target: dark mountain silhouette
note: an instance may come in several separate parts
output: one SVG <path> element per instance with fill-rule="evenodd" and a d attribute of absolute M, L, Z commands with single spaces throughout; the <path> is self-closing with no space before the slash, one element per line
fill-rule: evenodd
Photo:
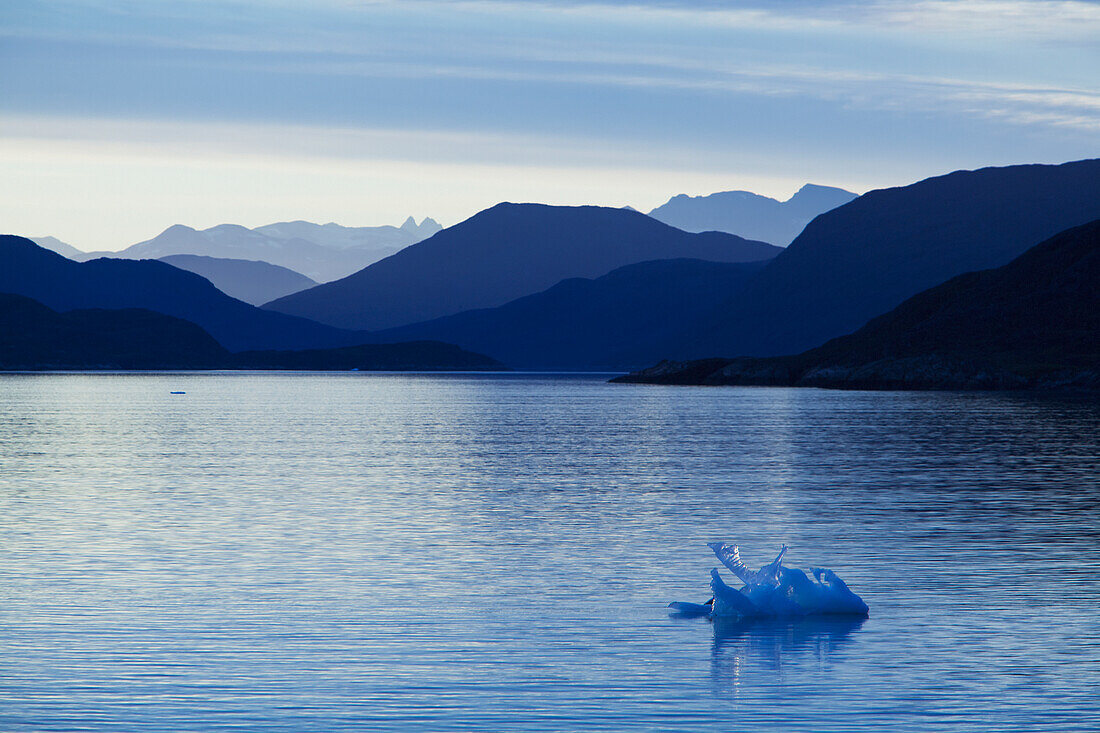
<path fill-rule="evenodd" d="M 770 245 L 716 232 L 688 234 L 633 211 L 598 207 L 570 207 L 504 203 L 493 207 L 344 279 L 272 301 L 265 308 L 348 328 L 385 329 L 454 314 L 470 309 L 494 307 L 543 290 L 570 277 L 598 277 L 624 265 L 648 260 L 686 257 L 728 262 L 765 260 L 780 250 Z"/>
<path fill-rule="evenodd" d="M 101 259 L 78 263 L 42 248 L 25 238 L 0 234 L 0 291 L 25 295 L 59 311 L 89 308 L 143 308 L 190 321 L 200 326 L 231 351 L 272 348 L 326 348 L 364 342 L 363 335 L 333 328 L 302 319 L 262 310 L 225 295 L 204 278 L 159 261 L 141 260 Z"/>
<path fill-rule="evenodd" d="M 170 255 L 159 259 L 175 267 L 200 275 L 208 280 L 224 293 L 250 304 L 258 306 L 269 301 L 316 285 L 315 281 L 289 269 L 261 261 L 218 258 L 195 255 Z"/>
<path fill-rule="evenodd" d="M 28 297 L 0 292 L 0 369 L 16 370 L 57 369 L 184 369 L 219 368 L 230 358 L 228 352 L 200 327 L 184 320 L 142 309 L 105 310 L 101 309 L 79 310 L 59 313 Z"/>
<path fill-rule="evenodd" d="M 780 201 L 745 191 L 729 191 L 693 197 L 681 194 L 672 198 L 665 204 L 652 210 L 650 216 L 670 225 L 689 232 L 721 231 L 782 246 L 788 245 L 814 217 L 857 198 L 856 194 L 837 188 L 806 184 L 787 201 Z"/>
<path fill-rule="evenodd" d="M 695 324 L 685 324 L 682 336 L 656 341 L 642 353 L 660 358 L 687 359 L 723 355 L 761 356 L 796 353 L 852 331 L 916 293 L 964 272 L 1002 266 L 1030 247 L 1060 231 L 1100 218 L 1100 159 L 1055 165 L 1029 165 L 956 172 L 903 187 L 874 191 L 816 218 L 802 234 L 730 300 Z"/>
<path fill-rule="evenodd" d="M 913 297 L 853 333 L 798 355 L 764 358 L 714 359 L 679 364 L 667 362 L 617 381 L 714 384 L 763 384 L 851 388 L 980 389 L 1063 387 L 1100 388 L 1100 224 L 1100 220 L 1056 235 L 1000 268 L 964 274 Z"/>
<path fill-rule="evenodd" d="M 498 371 L 506 368 L 499 362 L 485 355 L 465 350 L 451 344 L 434 341 L 358 345 L 336 349 L 291 351 L 252 351 L 234 355 L 234 367 L 243 369 L 400 371 Z"/>
<path fill-rule="evenodd" d="M 439 231 L 441 227 L 431 218 L 424 219 L 419 225 L 410 217 L 402 226 L 346 227 L 332 223 L 321 225 L 303 221 L 281 222 L 251 229 L 227 223 L 199 231 L 185 225 L 174 225 L 152 239 L 135 244 L 118 252 L 90 252 L 71 257 L 81 261 L 101 257 L 129 259 L 159 259 L 170 255 L 187 254 L 222 258 L 265 261 L 304 274 L 319 283 L 345 276 Z"/>
<path fill-rule="evenodd" d="M 635 351 L 638 342 L 697 317 L 723 301 L 764 266 L 765 262 L 727 263 L 675 258 L 627 265 L 595 279 L 570 278 L 542 292 L 518 299 L 496 308 L 471 311 L 378 333 L 378 337 L 388 340 L 437 339 L 491 355 L 510 366 L 520 368 L 559 369 L 632 369 L 649 362 L 632 361 L 624 355 Z"/>
<path fill-rule="evenodd" d="M 237 369 L 354 370 L 499 370 L 501 365 L 489 357 L 465 351 L 453 345 L 434 342 L 374 344 L 322 350 L 250 352 L 231 354 L 199 326 L 184 320 L 143 309 L 84 309 L 59 313 L 26 296 L 0 293 L 0 370 L 95 369 L 144 370 Z"/>

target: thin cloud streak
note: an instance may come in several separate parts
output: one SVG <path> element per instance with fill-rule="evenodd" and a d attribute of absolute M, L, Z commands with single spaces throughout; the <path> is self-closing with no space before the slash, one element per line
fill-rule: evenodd
<path fill-rule="evenodd" d="M 703 156 L 692 145 L 670 145 L 641 150 L 608 146 L 603 139 L 514 133 L 486 133 L 445 130 L 346 127 L 272 123 L 240 123 L 0 115 L 0 137 L 11 151 L 20 147 L 53 150 L 61 157 L 66 149 L 82 155 L 98 150 L 100 155 L 155 156 L 183 164 L 197 159 L 218 157 L 276 167 L 288 159 L 320 169 L 356 168 L 375 163 L 434 163 L 463 166 L 476 165 L 545 168 L 582 171 L 597 168 L 646 173 L 695 171 L 708 176 L 723 176 L 732 166 L 763 167 L 775 162 L 765 153 L 728 152 Z"/>
<path fill-rule="evenodd" d="M 769 30 L 822 30 L 865 27 L 893 31 L 899 27 L 949 33 L 1059 38 L 1071 37 L 1090 38 L 1100 24 L 1100 5 L 1083 0 L 882 0 L 875 2 L 855 2 L 850 0 L 782 3 L 767 1 L 737 3 L 696 1 L 679 2 L 632 0 L 616 2 L 521 0 L 384 0 L 359 4 L 365 6 L 402 3 L 437 8 L 462 9 L 484 13 L 564 13 L 594 20 L 608 21 L 677 23 L 700 27 L 724 27 Z"/>
<path fill-rule="evenodd" d="M 228 222 L 256 226 L 291 218 L 362 226 L 400 222 L 406 215 L 431 216 L 445 224 L 455 223 L 502 200 L 652 208 L 679 192 L 699 194 L 741 186 L 785 198 L 805 182 L 797 172 L 788 179 L 760 160 L 743 159 L 736 177 L 726 168 L 693 165 L 665 156 L 624 158 L 592 148 L 583 159 L 563 158 L 561 150 L 581 147 L 574 141 L 519 139 L 503 141 L 448 133 L 412 133 L 392 130 L 324 129 L 291 126 L 182 123 L 115 120 L 27 119 L 0 118 L 0 159 L 12 174 L 0 180 L 0 217 L 7 231 L 36 235 L 50 234 L 83 249 L 118 249 L 155 235 L 174 222 L 202 228 Z M 852 187 L 853 180 L 816 179 Z"/>
<path fill-rule="evenodd" d="M 1071 127 L 1086 132 L 1100 131 L 1100 92 L 1086 89 L 1044 88 L 1027 85 L 851 71 L 782 67 L 731 70 L 703 69 L 694 64 L 666 62 L 662 74 L 628 73 L 586 70 L 552 71 L 467 65 L 403 64 L 362 61 L 342 62 L 320 61 L 308 64 L 255 66 L 255 70 L 288 72 L 308 68 L 318 73 L 406 79 L 444 78 L 613 87 L 665 89 L 785 97 L 815 98 L 875 110 L 906 110 L 945 115 L 963 115 L 997 119 L 1014 125 Z M 646 64 L 652 67 L 659 63 L 651 60 Z"/>
<path fill-rule="evenodd" d="M 1099 123 L 1093 116 L 1100 98 L 1100 87 L 1050 82 L 1013 83 L 988 78 L 988 69 L 976 68 L 972 79 L 963 68 L 958 78 L 946 78 L 937 68 L 914 74 L 868 66 L 862 59 L 838 57 L 832 50 L 822 63 L 800 65 L 781 58 L 735 60 L 704 43 L 701 51 L 677 37 L 668 38 L 656 48 L 646 43 L 595 41 L 580 33 L 580 41 L 567 42 L 547 35 L 536 22 L 522 44 L 504 32 L 486 30 L 475 42 L 465 37 L 458 46 L 439 41 L 438 29 L 405 30 L 431 49 L 411 55 L 398 42 L 371 31 L 365 39 L 363 24 L 372 12 L 408 13 L 409 3 L 373 2 L 352 6 L 336 3 L 320 3 L 322 10 L 349 21 L 346 28 L 320 27 L 308 18 L 293 34 L 275 35 L 250 33 L 247 22 L 241 30 L 201 21 L 200 5 L 130 5 L 126 17 L 163 14 L 187 25 L 144 36 L 125 30 L 69 29 L 68 36 L 99 43 L 127 41 L 177 49 L 244 53 L 244 57 L 197 56 L 190 61 L 198 69 L 230 68 L 263 73 L 337 75 L 381 79 L 451 79 L 669 90 L 815 99 L 833 102 L 853 109 L 898 110 L 986 119 L 1021 126 L 1051 126 L 1094 133 Z M 544 16 L 559 23 L 563 14 L 578 14 L 622 31 L 639 26 L 664 27 L 671 23 L 712 28 L 724 20 L 732 27 L 783 28 L 804 36 L 807 18 L 840 30 L 876 22 L 893 34 L 912 35 L 914 28 L 963 31 L 980 18 L 985 34 L 1016 27 L 1031 37 L 1057 32 L 1064 37 L 1100 39 L 1100 5 L 1070 0 L 1025 2 L 1001 0 L 798 4 L 744 4 L 731 8 L 712 3 L 567 3 L 565 7 L 543 3 L 487 0 L 448 2 L 425 0 L 410 5 L 453 14 Z M 245 18 L 268 6 L 291 12 L 293 5 L 236 3 L 237 14 Z M 42 37 L 64 38 L 67 34 L 37 29 Z M 18 25 L 7 33 L 34 34 L 35 30 Z"/>
<path fill-rule="evenodd" d="M 530 22 L 529 34 L 539 36 L 539 25 L 573 21 L 617 27 L 624 31 L 645 26 L 665 29 L 715 29 L 846 35 L 871 29 L 893 35 L 932 32 L 973 38 L 1014 37 L 1032 40 L 1078 41 L 1100 46 L 1100 3 L 1077 0 L 900 0 L 787 3 L 765 2 L 620 2 L 481 0 L 371 0 L 360 3 L 312 1 L 307 12 L 300 4 L 269 2 L 220 3 L 219 12 L 231 12 L 233 22 L 212 23 L 203 3 L 129 3 L 129 12 L 114 12 L 118 22 L 99 28 L 74 23 L 66 30 L 48 27 L 10 15 L 0 18 L 0 34 L 47 39 L 76 39 L 107 41 L 137 41 L 169 47 L 200 50 L 361 53 L 359 36 L 374 29 L 376 16 L 429 19 L 434 16 L 466 19 L 472 28 L 491 28 L 494 21 Z M 274 9 L 300 22 L 293 27 L 271 25 L 257 35 L 256 22 Z M 91 12 L 115 5 L 74 1 L 54 4 L 72 13 Z M 195 12 L 178 12 L 190 6 Z"/>
<path fill-rule="evenodd" d="M 904 183 L 955 168 L 1082 158 L 1100 147 L 1100 4 L 1075 1 L 935 0 L 867 2 L 521 2 L 517 0 L 259 2 L 29 0 L 0 10 L 0 161 L 36 186 L 8 184 L 2 204 L 6 219 L 48 233 L 50 209 L 75 212 L 95 198 L 80 220 L 94 239 L 136 211 L 170 212 L 174 200 L 191 218 L 172 216 L 161 224 L 243 219 L 211 214 L 234 201 L 257 218 L 285 206 L 279 217 L 330 218 L 348 223 L 392 221 L 398 211 L 447 219 L 514 197 L 570 202 L 656 204 L 674 193 L 743 188 L 784 196 L 806 180 L 856 189 Z M 80 189 L 62 185 L 62 171 L 85 183 Z M 133 175 L 138 187 L 115 171 L 113 159 Z M 329 181 L 340 179 L 358 194 L 351 197 Z M 38 206 L 39 221 L 23 216 Z"/>

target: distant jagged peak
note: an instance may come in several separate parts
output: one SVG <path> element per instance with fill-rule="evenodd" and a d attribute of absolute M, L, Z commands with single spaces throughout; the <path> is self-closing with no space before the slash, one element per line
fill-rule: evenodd
<path fill-rule="evenodd" d="M 252 231 L 276 238 L 287 238 L 298 237 L 313 241 L 320 241 L 311 239 L 321 232 L 334 237 L 355 237 L 368 236 L 372 233 L 395 233 L 399 231 L 414 235 L 430 234 L 443 228 L 431 218 L 426 218 L 418 225 L 414 216 L 409 216 L 400 226 L 388 225 L 366 226 L 359 227 L 342 225 L 335 222 L 320 224 L 304 220 L 283 221 L 255 227 Z"/>
<path fill-rule="evenodd" d="M 730 200 L 767 201 L 779 204 L 786 204 L 811 198 L 816 199 L 830 197 L 847 200 L 857 198 L 857 194 L 842 188 L 811 183 L 805 183 L 794 194 L 784 201 L 779 199 L 745 190 L 733 190 L 721 191 L 707 194 L 693 195 L 682 193 L 671 197 L 668 203 L 679 202 L 715 200 Z"/>
<path fill-rule="evenodd" d="M 421 222 L 419 226 L 419 234 L 426 237 L 433 235 L 444 228 L 435 220 L 429 217 L 425 217 Z"/>
<path fill-rule="evenodd" d="M 429 236 L 444 229 L 440 224 L 430 217 L 426 217 L 418 224 L 413 216 L 409 216 L 399 228 L 408 233 L 424 237 Z"/>
<path fill-rule="evenodd" d="M 754 200 L 771 201 L 777 203 L 781 203 L 776 199 L 752 192 L 743 190 L 730 190 L 706 194 L 692 195 L 682 193 L 674 196 L 670 199 L 668 203 L 681 202 L 715 200 L 734 200 L 738 199 L 747 200 Z"/>
<path fill-rule="evenodd" d="M 674 196 L 666 203 L 649 212 L 649 216 L 689 232 L 721 231 L 785 246 L 815 217 L 855 199 L 858 195 L 838 188 L 807 183 L 785 202 L 745 190 L 732 190 L 697 196 L 682 194 Z"/>

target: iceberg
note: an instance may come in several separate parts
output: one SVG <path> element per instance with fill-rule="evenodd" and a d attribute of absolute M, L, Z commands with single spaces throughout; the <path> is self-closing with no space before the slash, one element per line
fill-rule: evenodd
<path fill-rule="evenodd" d="M 725 543 L 712 543 L 708 545 L 722 564 L 741 581 L 742 586 L 737 588 L 727 584 L 716 568 L 711 571 L 712 599 L 704 604 L 677 602 L 669 604 L 675 615 L 682 617 L 706 616 L 713 619 L 744 619 L 795 618 L 813 615 L 842 615 L 868 617 L 869 609 L 865 602 L 834 572 L 825 568 L 811 568 L 812 579 L 802 570 L 783 566 L 782 561 L 788 549 L 785 544 L 774 560 L 755 572 L 747 567 L 741 559 L 738 546 Z"/>

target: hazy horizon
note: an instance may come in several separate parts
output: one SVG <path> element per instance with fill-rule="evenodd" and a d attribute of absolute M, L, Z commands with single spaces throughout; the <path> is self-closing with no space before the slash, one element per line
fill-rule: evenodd
<path fill-rule="evenodd" d="M 13 173 L 0 182 L 0 219 L 6 232 L 59 238 L 84 250 L 119 250 L 180 222 L 201 230 L 224 222 L 253 226 L 289 219 L 373 226 L 413 216 L 451 225 L 499 201 L 625 206 L 648 210 L 678 193 L 698 195 L 737 188 L 784 199 L 807 181 L 861 192 L 967 168 L 1082 159 L 1100 151 L 1100 82 L 1096 79 L 1100 10 L 1097 3 L 1012 0 L 742 3 L 636 1 L 318 2 L 306 8 L 275 0 L 197 3 L 26 0 L 0 9 L 0 158 Z"/>
<path fill-rule="evenodd" d="M 169 222 L 149 236 L 113 247 L 95 249 L 81 246 L 79 242 L 68 241 L 51 233 L 38 233 L 24 234 L 17 232 L 4 232 L 28 237 L 33 240 L 54 238 L 83 252 L 118 252 L 136 244 L 140 244 L 154 239 L 175 226 L 186 226 L 199 232 L 225 225 L 243 226 L 253 230 L 280 223 L 309 221 L 300 217 L 290 217 L 275 221 L 264 221 L 257 223 L 245 223 L 237 221 L 223 221 L 205 226 L 195 226 L 186 222 Z M 400 228 L 404 221 L 411 217 L 419 226 L 429 218 L 445 228 L 465 220 L 477 213 L 505 201 L 495 201 L 458 220 L 443 222 L 429 214 L 425 216 L 400 216 L 387 222 L 351 224 L 340 221 L 313 221 L 309 223 L 325 226 L 331 224 L 349 228 L 372 228 L 389 226 Z M 682 194 L 694 197 L 702 197 L 722 193 L 741 192 L 745 189 L 724 189 L 699 193 L 681 192 L 672 194 L 652 206 L 641 207 L 628 204 L 622 206 L 630 206 L 641 213 L 645 214 L 676 196 Z M 782 202 L 790 199 L 802 186 L 798 186 L 788 194 L 768 197 Z M 512 203 L 548 203 L 539 201 L 513 201 Z M 574 205 L 606 205 L 583 202 Z M 756 191 L 748 191 L 763 196 L 768 196 Z M 861 196 L 864 192 L 854 192 Z M 571 204 L 550 204 L 554 205 L 573 205 Z M 801 185 L 807 185 L 814 182 L 807 182 Z"/>

